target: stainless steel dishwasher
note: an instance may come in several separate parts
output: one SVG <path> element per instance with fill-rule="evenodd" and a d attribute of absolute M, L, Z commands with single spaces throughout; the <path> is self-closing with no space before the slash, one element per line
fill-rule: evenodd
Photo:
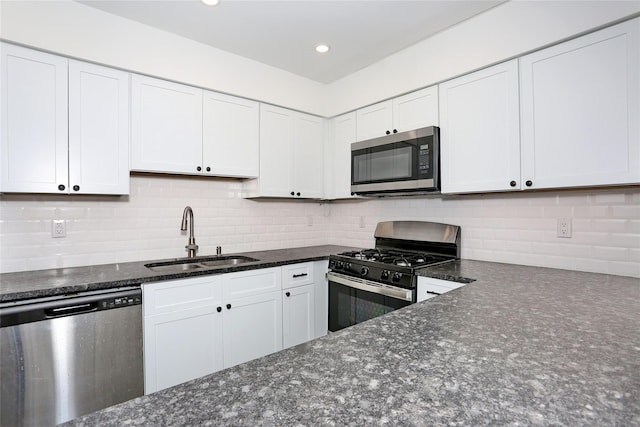
<path fill-rule="evenodd" d="M 0 406 L 0 426 L 35 426 L 54 425 L 109 406 L 143 395 L 142 294 L 140 287 L 117 288 L 119 289 L 89 292 L 70 296 L 45 298 L 17 303 L 3 303 L 0 307 L 0 377 L 1 383 Z"/>

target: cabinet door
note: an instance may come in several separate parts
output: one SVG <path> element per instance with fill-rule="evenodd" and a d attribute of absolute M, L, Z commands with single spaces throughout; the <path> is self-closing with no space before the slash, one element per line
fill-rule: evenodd
<path fill-rule="evenodd" d="M 144 322 L 145 394 L 149 394 L 211 373 L 223 369 L 222 313 L 218 313 L 215 306 L 207 306 L 180 311 L 161 314 L 145 317 Z"/>
<path fill-rule="evenodd" d="M 441 163 L 442 193 L 501 191 L 520 188 L 520 153 L 519 128 L 518 65 L 516 59 L 444 83 L 439 86 L 440 106 Z"/>
<path fill-rule="evenodd" d="M 293 133 L 293 124 L 292 111 L 277 107 L 261 104 L 260 109 L 260 164 L 259 195 L 269 197 L 291 197 L 290 193 L 294 191 L 290 174 L 291 148 Z"/>
<path fill-rule="evenodd" d="M 336 199 L 356 197 L 351 194 L 351 144 L 356 142 L 356 113 L 352 112 L 332 119 L 331 125 L 330 152 L 330 161 L 328 165 L 331 168 L 325 168 L 327 175 L 326 183 L 331 185 L 331 191 L 327 194 L 327 198 Z"/>
<path fill-rule="evenodd" d="M 142 171 L 195 174 L 202 170 L 202 89 L 133 74 L 132 79 L 132 117 L 131 166 L 132 170 Z"/>
<path fill-rule="evenodd" d="M 283 327 L 283 347 L 288 348 L 311 340 L 315 338 L 315 315 L 314 286 L 311 284 L 288 289 L 282 291 L 283 311 L 282 317 Z"/>
<path fill-rule="evenodd" d="M 143 284 L 144 345 L 145 393 L 147 394 L 223 369 L 223 345 L 222 280 L 220 275 Z"/>
<path fill-rule="evenodd" d="M 23 192 L 68 193 L 68 96 L 67 75 L 68 59 L 3 43 L 1 43 L 1 82 L 0 86 L 1 112 L 1 169 L 0 192 Z"/>
<path fill-rule="evenodd" d="M 203 172 L 210 175 L 240 177 L 257 177 L 259 169 L 259 106 L 257 102 L 209 91 L 203 91 Z"/>
<path fill-rule="evenodd" d="M 224 360 L 225 368 L 246 362 L 278 351 L 282 349 L 282 297 L 281 290 L 257 295 L 225 301 L 224 314 Z"/>
<path fill-rule="evenodd" d="M 393 108 L 392 101 L 390 100 L 357 110 L 357 141 L 366 140 L 383 136 L 392 132 L 393 128 Z"/>
<path fill-rule="evenodd" d="M 635 19 L 526 56 L 520 59 L 522 114 L 523 180 L 532 182 L 531 188 L 567 187 L 635 183 L 640 182 L 640 68 L 639 64 L 640 46 L 640 19 Z"/>
<path fill-rule="evenodd" d="M 296 197 L 313 198 L 323 198 L 324 164 L 324 131 L 325 121 L 321 118 L 305 114 L 297 113 L 294 117 L 294 127 L 292 145 L 292 161 L 290 165 L 293 185 L 291 190 L 295 192 Z"/>
<path fill-rule="evenodd" d="M 72 193 L 97 194 L 129 194 L 129 74 L 121 71 L 86 63 L 70 60 L 69 65 L 69 183 Z"/>
<path fill-rule="evenodd" d="M 439 122 L 438 111 L 438 86 L 434 86 L 424 89 L 393 99 L 393 116 L 394 128 L 399 132 L 403 132 L 430 126 L 438 126 Z"/>

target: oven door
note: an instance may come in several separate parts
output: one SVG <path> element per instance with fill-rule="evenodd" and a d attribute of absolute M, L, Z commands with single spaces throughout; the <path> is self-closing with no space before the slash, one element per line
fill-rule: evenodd
<path fill-rule="evenodd" d="M 414 303 L 414 290 L 400 288 L 334 272 L 329 272 L 327 276 L 329 289 L 329 312 L 328 327 L 329 331 L 334 332 L 379 316 Z"/>

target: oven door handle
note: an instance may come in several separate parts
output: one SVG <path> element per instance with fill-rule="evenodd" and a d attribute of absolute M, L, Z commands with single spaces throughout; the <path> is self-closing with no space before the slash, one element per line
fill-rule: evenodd
<path fill-rule="evenodd" d="M 401 288 L 375 282 L 360 278 L 349 276 L 334 272 L 330 272 L 326 274 L 328 280 L 345 286 L 362 290 L 410 302 L 413 302 L 413 291 L 408 289 Z"/>

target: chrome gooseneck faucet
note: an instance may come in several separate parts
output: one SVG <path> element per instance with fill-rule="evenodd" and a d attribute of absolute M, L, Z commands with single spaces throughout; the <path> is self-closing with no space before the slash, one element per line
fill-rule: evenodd
<path fill-rule="evenodd" d="M 194 234 L 194 218 L 192 209 L 190 206 L 186 206 L 183 212 L 181 227 L 181 231 L 187 231 L 187 219 L 190 225 L 189 232 L 189 238 L 188 243 L 185 247 L 188 251 L 188 257 L 191 258 L 195 257 L 198 249 L 198 245 L 196 245 Z"/>

